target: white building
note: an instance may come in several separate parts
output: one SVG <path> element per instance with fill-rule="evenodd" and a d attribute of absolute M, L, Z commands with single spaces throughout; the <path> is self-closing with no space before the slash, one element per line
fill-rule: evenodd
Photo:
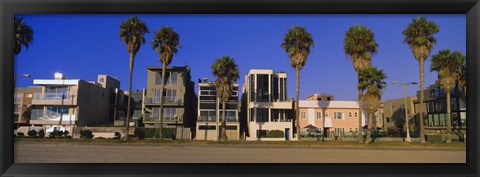
<path fill-rule="evenodd" d="M 242 111 L 244 111 L 247 121 L 246 120 L 248 134 L 245 140 L 291 140 L 293 137 L 293 121 L 292 111 L 293 103 L 291 99 L 287 99 L 286 85 L 287 74 L 283 72 L 275 72 L 270 69 L 252 69 L 245 75 L 245 82 L 242 88 L 243 92 L 244 106 L 242 106 Z M 272 137 L 271 134 L 274 130 L 283 132 L 283 137 Z"/>

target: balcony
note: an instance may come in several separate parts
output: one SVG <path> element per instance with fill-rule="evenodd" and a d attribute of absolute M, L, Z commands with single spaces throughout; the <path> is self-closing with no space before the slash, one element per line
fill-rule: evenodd
<path fill-rule="evenodd" d="M 197 116 L 197 122 L 216 122 L 216 117 L 199 116 L 198 118 Z M 238 122 L 238 118 L 236 117 L 231 117 L 227 116 L 226 121 L 227 122 Z M 219 122 L 221 122 L 223 120 L 221 116 L 219 118 Z"/>
<path fill-rule="evenodd" d="M 164 106 L 165 105 L 183 105 L 183 97 L 175 96 L 165 96 L 163 99 Z M 146 97 L 145 102 L 145 104 L 154 104 L 152 105 L 160 104 L 160 98 L 158 97 Z"/>
<path fill-rule="evenodd" d="M 158 123 L 160 122 L 160 118 L 159 115 L 155 114 L 145 113 L 145 116 L 143 121 L 149 123 Z M 163 122 L 166 123 L 176 122 L 180 123 L 183 122 L 183 114 L 181 115 L 175 115 L 172 117 L 163 117 Z"/>
<path fill-rule="evenodd" d="M 76 103 L 76 99 L 74 99 L 75 95 L 71 95 L 67 93 L 34 93 L 33 97 L 32 104 L 39 105 L 75 105 Z"/>

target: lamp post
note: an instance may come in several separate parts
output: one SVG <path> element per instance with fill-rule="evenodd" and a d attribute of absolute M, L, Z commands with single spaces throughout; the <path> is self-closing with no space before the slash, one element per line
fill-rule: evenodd
<path fill-rule="evenodd" d="M 14 89 L 16 86 L 16 81 L 19 76 L 17 75 L 15 75 L 14 78 Z M 21 74 L 23 75 L 19 75 L 21 76 L 29 78 L 31 78 L 31 75 L 29 74 Z"/>
<path fill-rule="evenodd" d="M 406 86 L 410 84 L 415 85 L 418 83 L 416 82 L 407 82 L 409 83 L 404 83 L 402 84 L 404 92 L 404 101 L 405 107 L 404 105 L 405 109 L 405 116 L 407 128 L 406 133 L 406 139 L 405 141 L 407 142 L 411 142 L 410 134 L 409 129 L 409 123 L 407 109 L 408 109 L 406 96 Z M 391 82 L 394 84 L 397 84 L 397 82 L 395 81 Z"/>

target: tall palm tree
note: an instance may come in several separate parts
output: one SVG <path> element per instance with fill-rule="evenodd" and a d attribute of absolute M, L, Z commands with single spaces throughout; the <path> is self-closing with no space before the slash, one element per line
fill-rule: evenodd
<path fill-rule="evenodd" d="M 378 45 L 374 38 L 374 33 L 370 29 L 363 25 L 358 25 L 350 27 L 348 31 L 346 32 L 344 40 L 344 49 L 345 53 L 353 63 L 354 70 L 357 72 L 358 81 L 357 90 L 358 88 L 359 116 L 359 130 L 358 141 L 363 143 L 362 122 L 362 100 L 364 88 L 360 87 L 360 79 L 361 73 L 371 67 L 371 59 L 373 55 L 377 53 L 377 49 Z"/>
<path fill-rule="evenodd" d="M 426 17 L 417 17 L 419 18 L 412 19 L 412 21 L 402 33 L 404 36 L 404 42 L 408 43 L 414 55 L 415 59 L 419 62 L 420 70 L 420 106 L 421 106 L 419 114 L 420 122 L 419 126 L 420 130 L 420 139 L 422 143 L 425 143 L 424 128 L 424 113 L 423 113 L 425 105 L 424 104 L 424 63 L 427 59 L 433 47 L 436 42 L 435 34 L 439 32 L 439 26 L 432 21 L 426 20 Z"/>
<path fill-rule="evenodd" d="M 457 70 L 458 78 L 458 86 L 462 88 L 464 93 L 463 94 L 462 96 L 464 100 L 466 97 L 467 92 L 466 83 L 466 77 L 467 73 L 466 66 L 466 57 L 463 55 L 461 59 L 462 66 L 458 66 L 458 72 Z"/>
<path fill-rule="evenodd" d="M 432 56 L 432 61 L 430 69 L 431 72 L 436 71 L 438 72 L 438 78 L 440 86 L 446 95 L 447 115 L 447 137 L 446 142 L 449 143 L 451 142 L 450 135 L 452 129 L 451 124 L 451 103 L 450 98 L 451 92 L 455 86 L 459 76 L 458 71 L 458 67 L 462 67 L 463 63 L 462 59 L 465 58 L 462 53 L 458 51 L 452 52 L 448 49 L 444 50 L 440 50 L 438 54 Z"/>
<path fill-rule="evenodd" d="M 134 64 L 135 57 L 141 46 L 145 41 L 144 35 L 149 32 L 145 22 L 141 20 L 137 17 L 130 17 L 125 21 L 121 23 L 119 35 L 122 40 L 126 45 L 128 51 L 130 55 L 129 69 L 130 73 L 129 82 L 129 93 L 127 109 L 126 128 L 126 139 L 129 140 L 129 126 L 131 107 L 132 82 L 132 79 Z"/>
<path fill-rule="evenodd" d="M 14 55 L 18 55 L 21 51 L 23 45 L 27 49 L 28 49 L 33 40 L 33 29 L 29 25 L 24 22 L 23 23 L 23 18 L 17 18 L 15 15 L 14 20 Z"/>
<path fill-rule="evenodd" d="M 371 130 L 373 125 L 373 121 L 374 113 L 377 111 L 381 104 L 382 89 L 386 89 L 386 82 L 383 80 L 388 77 L 384 74 L 383 70 L 379 70 L 375 67 L 371 67 L 366 70 L 362 72 L 359 78 L 359 88 L 366 91 L 362 98 L 363 103 L 364 102 L 367 113 L 367 118 L 368 120 L 366 138 L 365 143 L 371 142 Z"/>
<path fill-rule="evenodd" d="M 305 27 L 294 26 L 292 29 L 288 29 L 287 35 L 285 33 L 283 44 L 282 42 L 281 47 L 286 51 L 290 58 L 290 62 L 292 67 L 296 69 L 296 82 L 295 117 L 295 123 L 298 140 L 301 140 L 300 132 L 299 117 L 299 100 L 300 78 L 300 71 L 305 65 L 309 54 L 314 45 L 313 39 L 311 33 L 307 32 Z"/>
<path fill-rule="evenodd" d="M 172 62 L 174 54 L 178 53 L 178 48 L 180 47 L 179 34 L 174 31 L 172 27 L 167 27 L 163 26 L 160 30 L 157 30 L 154 38 L 152 41 L 152 45 L 153 49 L 160 53 L 159 60 L 162 64 L 162 83 L 160 91 L 160 112 L 159 110 L 160 118 L 160 125 L 159 138 L 163 140 L 163 105 L 164 101 L 163 96 L 165 85 L 167 77 L 166 76 L 166 67 Z"/>
<path fill-rule="evenodd" d="M 228 140 L 225 127 L 226 127 L 226 104 L 233 92 L 234 84 L 239 78 L 239 72 L 238 65 L 236 64 L 234 59 L 227 56 L 223 56 L 223 57 L 215 60 L 211 67 L 213 76 L 216 76 L 216 80 L 214 82 L 217 92 L 217 96 L 222 103 L 222 121 L 221 125 L 222 129 L 221 134 L 221 140 L 224 141 Z"/>

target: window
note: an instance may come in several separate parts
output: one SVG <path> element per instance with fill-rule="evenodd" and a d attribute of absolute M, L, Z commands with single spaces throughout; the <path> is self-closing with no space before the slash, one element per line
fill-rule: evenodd
<path fill-rule="evenodd" d="M 170 72 L 166 75 L 170 77 L 168 77 L 166 82 L 165 85 L 177 85 L 177 78 L 178 72 Z M 162 80 L 161 71 L 157 72 L 156 73 L 155 83 L 156 85 L 160 85 L 162 84 Z"/>
<path fill-rule="evenodd" d="M 100 78 L 99 81 L 100 82 L 104 83 L 102 82 L 104 82 L 104 78 Z"/>
<path fill-rule="evenodd" d="M 331 97 L 327 97 L 327 101 L 331 101 Z"/>
<path fill-rule="evenodd" d="M 390 118 L 387 117 L 386 120 L 387 124 L 388 123 L 390 122 Z"/>
<path fill-rule="evenodd" d="M 334 112 L 334 119 L 344 119 L 344 115 L 343 112 Z"/>
<path fill-rule="evenodd" d="M 257 137 L 261 138 L 266 137 L 267 137 L 267 130 L 257 130 Z"/>
<path fill-rule="evenodd" d="M 257 74 L 257 81 L 256 98 L 256 102 L 269 102 L 269 75 L 267 74 Z"/>
<path fill-rule="evenodd" d="M 318 101 L 322 101 L 322 99 L 321 98 L 317 98 Z"/>
<path fill-rule="evenodd" d="M 257 108 L 256 111 L 256 121 L 259 122 L 268 122 L 268 109 L 266 108 Z"/>
<path fill-rule="evenodd" d="M 317 112 L 316 114 L 316 118 L 319 119 L 321 119 L 322 115 L 321 116 L 321 112 Z"/>
<path fill-rule="evenodd" d="M 349 117 L 352 117 L 352 112 L 349 112 Z"/>
<path fill-rule="evenodd" d="M 325 113 L 325 117 L 329 117 L 329 112 L 327 110 Z"/>
<path fill-rule="evenodd" d="M 356 117 L 358 117 L 358 112 L 355 112 L 354 115 Z"/>
<path fill-rule="evenodd" d="M 302 112 L 302 119 L 305 119 L 306 117 L 306 112 Z"/>

